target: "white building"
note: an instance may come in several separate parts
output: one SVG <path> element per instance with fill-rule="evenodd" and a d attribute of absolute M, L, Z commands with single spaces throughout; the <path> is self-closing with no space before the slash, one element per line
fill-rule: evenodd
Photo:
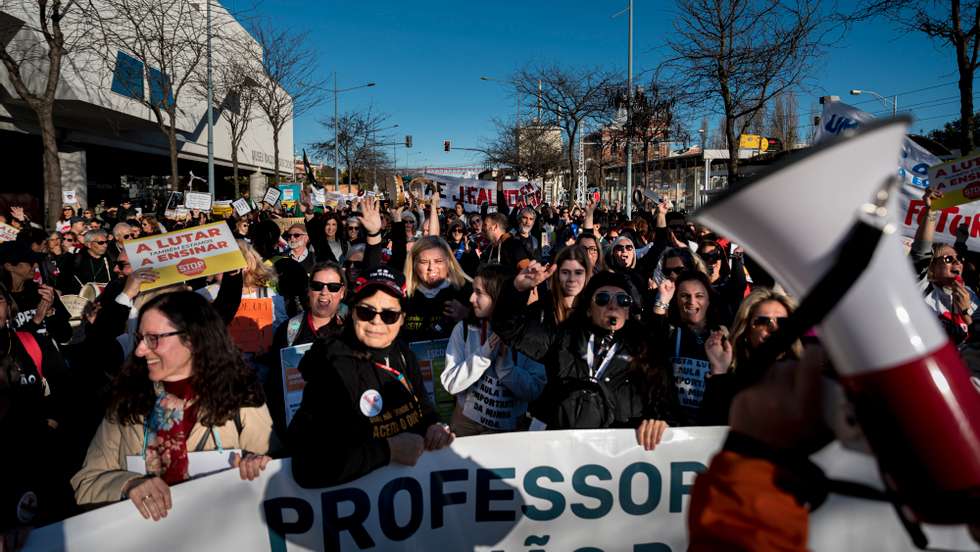
<path fill-rule="evenodd" d="M 146 101 L 163 101 L 160 83 L 146 77 L 145 72 L 178 81 L 183 75 L 166 75 L 152 66 L 145 71 L 139 55 L 120 46 L 106 44 L 93 21 L 76 10 L 63 26 L 76 47 L 63 62 L 55 109 L 64 190 L 75 190 L 82 206 L 104 199 L 113 202 L 124 197 L 142 198 L 166 192 L 170 170 L 168 141 Z M 4 182 L 0 189 L 0 205 L 18 196 L 21 204 L 27 195 L 41 203 L 43 184 L 40 134 L 35 115 L 18 96 L 5 69 L 0 64 L 0 151 L 4 151 Z M 191 171 L 198 177 L 207 177 L 207 104 L 203 89 L 206 59 L 203 55 L 197 62 L 172 69 L 173 73 L 197 71 L 194 78 L 202 84 L 188 85 L 179 91 L 177 125 L 179 175 L 185 183 Z M 10 0 L 0 3 L 0 44 L 15 44 L 21 52 L 42 53 L 27 84 L 37 89 L 43 86 L 46 50 L 37 15 L 37 0 Z M 272 131 L 255 105 L 253 115 L 238 151 L 240 178 L 259 173 L 272 176 L 274 167 Z M 236 109 L 238 103 L 233 95 L 223 95 L 217 90 L 214 99 L 214 149 L 217 198 L 234 198 L 239 194 L 231 180 L 231 134 L 228 122 L 219 111 Z M 258 50 L 258 44 L 228 12 L 213 1 L 213 47 L 216 78 L 232 51 L 227 41 L 234 40 Z M 206 32 L 204 4 L 185 0 L 131 0 L 166 6 L 166 13 L 191 8 L 183 17 L 197 28 L 187 30 L 188 36 Z M 291 119 L 279 133 L 279 173 L 292 174 L 293 130 Z M 206 181 L 196 180 L 192 189 L 206 190 Z M 109 0 L 92 0 L 98 8 L 109 9 L 99 5 Z M 263 74 L 257 67 L 256 80 Z"/>

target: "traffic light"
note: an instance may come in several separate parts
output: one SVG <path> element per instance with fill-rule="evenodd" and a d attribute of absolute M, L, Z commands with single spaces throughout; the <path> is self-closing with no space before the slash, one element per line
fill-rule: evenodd
<path fill-rule="evenodd" d="M 405 138 L 405 147 L 407 148 L 411 148 L 412 146 L 412 136 L 410 135 L 406 135 Z"/>
<path fill-rule="evenodd" d="M 450 152 L 451 148 L 451 144 L 450 140 L 445 140 L 444 143 L 444 151 L 446 152 Z"/>

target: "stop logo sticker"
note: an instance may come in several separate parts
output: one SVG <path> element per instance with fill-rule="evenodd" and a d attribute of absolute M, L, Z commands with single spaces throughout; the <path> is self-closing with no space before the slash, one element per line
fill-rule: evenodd
<path fill-rule="evenodd" d="M 177 266 L 177 270 L 183 275 L 188 276 L 196 275 L 202 273 L 206 268 L 206 263 L 203 259 L 195 258 L 190 258 L 180 262 Z"/>

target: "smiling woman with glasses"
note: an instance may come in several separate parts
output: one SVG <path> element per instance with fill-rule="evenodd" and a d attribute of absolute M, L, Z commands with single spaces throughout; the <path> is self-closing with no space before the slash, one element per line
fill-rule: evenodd
<path fill-rule="evenodd" d="M 225 323 L 205 298 L 193 292 L 182 291 L 162 294 L 150 300 L 140 309 L 135 351 L 116 376 L 106 416 L 91 442 L 82 469 L 71 479 L 78 504 L 106 503 L 129 499 L 144 518 L 156 521 L 163 518 L 173 506 L 170 487 L 194 477 L 189 455 L 213 451 L 238 451 L 238 469 L 243 480 L 254 480 L 270 459 L 266 454 L 278 444 L 272 429 L 272 422 L 254 372 L 245 362 L 229 336 Z M 132 471 L 136 457 L 141 460 L 142 471 Z"/>
<path fill-rule="evenodd" d="M 292 455 L 292 473 L 297 483 L 306 488 L 331 486 L 353 480 L 387 464 L 414 465 L 424 450 L 436 450 L 449 445 L 454 437 L 447 425 L 440 423 L 426 392 L 417 360 L 405 344 L 397 338 L 404 322 L 404 279 L 387 268 L 376 268 L 360 280 L 351 297 L 353 317 L 341 334 L 317 340 L 303 358 L 298 368 L 306 381 L 302 403 L 289 427 L 288 440 Z"/>

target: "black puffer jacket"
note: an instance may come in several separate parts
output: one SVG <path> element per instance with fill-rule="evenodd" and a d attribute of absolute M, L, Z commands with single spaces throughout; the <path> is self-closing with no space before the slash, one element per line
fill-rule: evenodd
<path fill-rule="evenodd" d="M 495 331 L 503 341 L 527 356 L 544 364 L 549 379 L 543 395 L 531 408 L 532 414 L 547 424 L 549 429 L 583 429 L 599 427 L 635 427 L 644 419 L 651 418 L 665 420 L 673 426 L 677 417 L 676 398 L 664 372 L 652 370 L 646 361 L 649 357 L 642 345 L 644 338 L 631 320 L 616 339 L 618 347 L 598 381 L 594 381 L 586 358 L 590 337 L 601 338 L 596 329 L 572 318 L 558 325 L 557 329 L 547 324 L 541 324 L 539 316 L 529 316 L 531 310 L 526 307 L 528 294 L 517 292 L 511 279 L 504 284 L 494 311 L 492 323 Z M 594 401 L 576 412 L 569 411 L 569 398 L 582 393 L 579 386 L 590 387 L 608 400 L 611 412 L 605 414 L 593 410 L 601 401 Z"/>
<path fill-rule="evenodd" d="M 386 439 L 407 430 L 423 437 L 430 425 L 439 421 L 426 393 L 421 373 L 414 355 L 402 342 L 397 341 L 387 349 L 368 349 L 359 343 L 349 327 L 342 335 L 319 338 L 304 356 L 299 368 L 306 382 L 302 403 L 289 427 L 288 445 L 293 454 L 292 471 L 296 482 L 306 488 L 324 487 L 351 481 L 389 463 L 391 453 Z M 377 364 L 385 365 L 405 376 L 405 384 L 398 380 L 396 375 L 381 368 Z"/>

